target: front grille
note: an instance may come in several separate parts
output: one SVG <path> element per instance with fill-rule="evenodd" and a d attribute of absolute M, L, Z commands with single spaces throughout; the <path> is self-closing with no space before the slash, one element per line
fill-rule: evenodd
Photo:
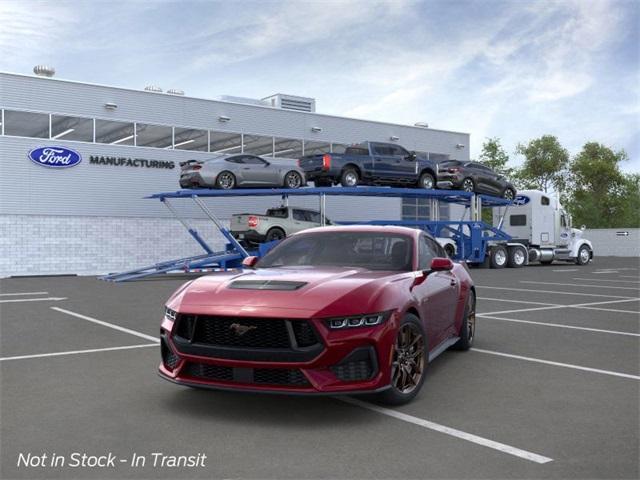
<path fill-rule="evenodd" d="M 161 340 L 161 354 L 163 363 L 165 367 L 169 370 L 173 370 L 176 366 L 178 364 L 179 358 L 170 348 L 163 337 Z"/>
<path fill-rule="evenodd" d="M 266 319 L 204 316 L 198 316 L 192 342 L 210 345 L 257 348 L 290 348 L 291 344 L 285 321 L 280 319 Z"/>
<path fill-rule="evenodd" d="M 331 370 L 337 378 L 343 381 L 354 381 L 365 380 L 371 378 L 373 372 L 372 367 L 370 362 L 366 360 L 358 360 L 345 363 L 331 367 Z"/>
<path fill-rule="evenodd" d="M 310 386 L 309 382 L 299 369 L 266 369 L 236 368 L 200 363 L 195 363 L 189 362 L 182 368 L 181 375 L 198 379 L 253 384 L 280 386 Z"/>
<path fill-rule="evenodd" d="M 291 349 L 293 339 L 286 324 L 290 324 L 297 346 L 302 348 L 320 344 L 314 329 L 308 321 L 265 318 L 228 317 L 210 316 L 197 316 L 189 314 L 181 314 L 178 318 L 178 323 L 175 331 L 176 335 L 196 344 L 224 347 L 240 347 L 260 349 Z"/>
<path fill-rule="evenodd" d="M 254 382 L 260 384 L 279 385 L 302 386 L 310 385 L 308 381 L 299 369 L 254 369 Z"/>
<path fill-rule="evenodd" d="M 317 337 L 315 331 L 308 321 L 292 321 L 291 323 L 292 327 L 297 343 L 299 347 L 308 347 L 316 344 L 319 342 Z"/>
<path fill-rule="evenodd" d="M 188 362 L 182 370 L 180 374 L 196 378 L 214 380 L 229 381 L 233 381 L 233 368 L 200 363 L 194 363 Z"/>

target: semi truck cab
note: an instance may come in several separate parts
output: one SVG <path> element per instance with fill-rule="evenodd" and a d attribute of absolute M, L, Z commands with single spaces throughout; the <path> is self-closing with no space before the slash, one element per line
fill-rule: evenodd
<path fill-rule="evenodd" d="M 513 238 L 508 244 L 510 248 L 525 247 L 528 253 L 528 262 L 552 263 L 554 260 L 575 262 L 581 265 L 588 263 L 593 259 L 593 248 L 591 242 L 583 238 L 584 226 L 580 229 L 573 228 L 571 216 L 564 209 L 557 198 L 538 190 L 527 190 L 519 192 L 512 204 L 506 209 L 493 209 L 493 225 L 499 227 Z"/>

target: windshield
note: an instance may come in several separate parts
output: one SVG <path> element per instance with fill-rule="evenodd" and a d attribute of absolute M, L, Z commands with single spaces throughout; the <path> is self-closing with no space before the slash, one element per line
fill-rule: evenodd
<path fill-rule="evenodd" d="M 412 271 L 413 241 L 410 236 L 395 233 L 377 232 L 347 231 L 339 232 L 333 231 L 302 234 L 291 237 L 282 242 L 261 259 L 256 267 L 263 268 L 303 266 L 318 266 L 358 267 L 373 270 L 398 271 Z"/>

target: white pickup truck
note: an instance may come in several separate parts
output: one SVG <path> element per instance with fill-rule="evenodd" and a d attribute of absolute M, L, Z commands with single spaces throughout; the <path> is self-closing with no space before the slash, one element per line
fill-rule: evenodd
<path fill-rule="evenodd" d="M 249 245 L 280 240 L 287 236 L 302 230 L 322 226 L 321 217 L 318 211 L 295 207 L 282 206 L 282 207 L 268 209 L 265 214 L 245 213 L 231 215 L 230 232 L 236 239 Z M 324 225 L 333 224 L 325 217 Z"/>

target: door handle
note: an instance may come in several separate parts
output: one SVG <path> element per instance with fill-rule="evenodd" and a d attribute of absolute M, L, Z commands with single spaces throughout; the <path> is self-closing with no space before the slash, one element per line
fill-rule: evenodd
<path fill-rule="evenodd" d="M 453 287 L 457 285 L 457 281 L 455 279 L 451 279 L 450 281 L 450 285 Z"/>
<path fill-rule="evenodd" d="M 250 167 L 243 167 L 243 170 L 250 170 Z"/>

